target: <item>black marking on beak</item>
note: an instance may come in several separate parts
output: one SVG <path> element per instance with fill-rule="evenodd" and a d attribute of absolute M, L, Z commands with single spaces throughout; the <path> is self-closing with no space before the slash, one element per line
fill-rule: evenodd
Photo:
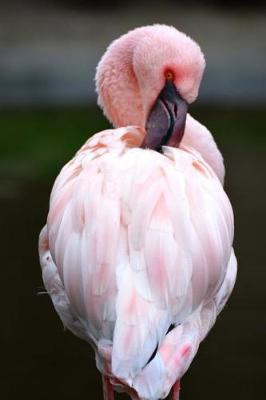
<path fill-rule="evenodd" d="M 178 147 L 182 139 L 184 132 L 187 112 L 188 104 L 179 94 L 173 82 L 169 80 L 167 80 L 165 85 L 153 106 L 148 117 L 146 125 L 146 135 L 142 147 L 152 149 L 160 152 L 163 145 L 167 145 L 175 147 Z"/>

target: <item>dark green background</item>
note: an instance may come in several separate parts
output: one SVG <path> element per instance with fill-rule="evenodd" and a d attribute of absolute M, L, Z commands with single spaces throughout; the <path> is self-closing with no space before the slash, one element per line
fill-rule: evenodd
<path fill-rule="evenodd" d="M 47 294 L 37 294 L 44 292 L 37 250 L 38 235 L 47 217 L 50 191 L 55 178 L 62 167 L 91 135 L 109 126 L 96 105 L 93 80 L 96 63 L 110 40 L 136 26 L 157 22 L 173 24 L 197 39 L 206 55 L 207 67 L 199 98 L 189 111 L 212 132 L 224 156 L 226 169 L 225 187 L 232 203 L 235 215 L 235 249 L 239 265 L 237 282 L 232 296 L 207 338 L 201 345 L 198 353 L 182 382 L 181 400 L 265 400 L 266 362 L 266 284 L 265 241 L 266 209 L 266 104 L 265 9 L 258 0 L 251 2 L 208 0 L 180 2 L 176 0 L 149 1 L 143 12 L 144 1 L 136 1 L 138 8 L 134 9 L 132 1 L 47 0 L 0 0 L 0 217 L 1 281 L 0 372 L 0 399 L 9 400 L 77 400 L 102 399 L 100 376 L 96 369 L 93 352 L 89 345 L 64 330 Z"/>

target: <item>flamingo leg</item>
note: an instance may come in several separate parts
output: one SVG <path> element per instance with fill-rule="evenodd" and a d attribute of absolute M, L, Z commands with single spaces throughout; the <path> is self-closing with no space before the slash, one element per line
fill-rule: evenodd
<path fill-rule="evenodd" d="M 103 394 L 104 400 L 114 400 L 114 393 L 112 385 L 108 376 L 104 374 L 102 376 Z"/>
<path fill-rule="evenodd" d="M 172 400 L 179 400 L 180 388 L 180 380 L 179 380 L 173 385 L 172 390 Z"/>

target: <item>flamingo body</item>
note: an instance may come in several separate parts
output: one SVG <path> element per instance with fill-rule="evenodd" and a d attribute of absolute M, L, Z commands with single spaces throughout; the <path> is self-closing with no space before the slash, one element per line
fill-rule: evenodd
<path fill-rule="evenodd" d="M 105 386 L 126 391 L 134 398 L 153 400 L 166 397 L 173 386 L 173 395 L 177 400 L 179 391 L 179 381 L 193 359 L 200 343 L 209 332 L 232 290 L 236 275 L 236 260 L 232 246 L 233 238 L 233 215 L 230 203 L 223 189 L 224 169 L 222 157 L 210 133 L 201 125 L 188 115 L 185 128 L 184 139 L 178 148 L 163 145 L 162 152 L 141 148 L 146 132 L 139 119 L 137 126 L 118 127 L 98 133 L 88 140 L 71 161 L 62 169 L 53 187 L 47 224 L 41 232 L 39 248 L 44 283 L 57 311 L 65 326 L 78 336 L 88 341 L 95 349 L 97 365 L 104 377 Z M 118 126 L 117 112 L 109 107 L 107 114 L 116 115 Z M 110 392 L 105 392 L 105 398 L 111 399 Z"/>

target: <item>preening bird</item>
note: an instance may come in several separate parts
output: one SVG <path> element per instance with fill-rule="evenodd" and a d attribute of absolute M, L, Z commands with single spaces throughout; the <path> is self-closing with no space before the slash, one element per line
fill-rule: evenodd
<path fill-rule="evenodd" d="M 189 37 L 172 27 L 159 25 L 136 28 L 111 43 L 97 66 L 96 83 L 99 104 L 114 128 L 100 132 L 91 137 L 61 171 L 52 190 L 47 224 L 40 233 L 39 250 L 44 284 L 65 327 L 92 345 L 95 351 L 97 367 L 103 376 L 103 391 L 105 400 L 113 400 L 113 390 L 126 392 L 134 399 L 156 400 L 166 397 L 171 390 L 173 400 L 179 399 L 179 383 L 197 352 L 200 343 L 210 330 L 232 291 L 236 276 L 237 263 L 232 246 L 234 224 L 231 204 L 223 188 L 224 170 L 223 159 L 210 132 L 187 113 L 188 105 L 196 99 L 205 65 L 204 57 L 199 46 Z"/>

